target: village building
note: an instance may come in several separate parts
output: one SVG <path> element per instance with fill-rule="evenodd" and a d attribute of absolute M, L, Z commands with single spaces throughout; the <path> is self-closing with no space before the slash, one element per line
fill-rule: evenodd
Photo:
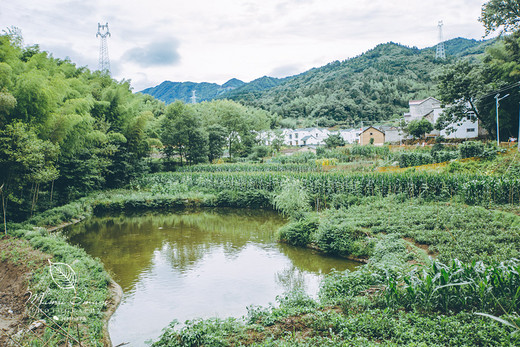
<path fill-rule="evenodd" d="M 401 142 L 404 138 L 404 130 L 399 127 L 393 126 L 379 126 L 381 127 L 377 127 L 385 134 L 385 143 L 394 144 L 400 144 Z"/>
<path fill-rule="evenodd" d="M 464 119 L 458 122 L 449 124 L 444 130 L 433 130 L 430 134 L 426 134 L 426 137 L 433 137 L 442 136 L 448 139 L 464 139 L 475 138 L 479 136 L 479 123 L 474 113 L 469 112 Z M 404 114 L 404 118 L 407 123 L 413 121 L 413 120 L 426 119 L 434 125 L 442 114 L 444 110 L 440 101 L 432 97 L 422 100 L 413 100 L 409 101 L 410 112 Z"/>
<path fill-rule="evenodd" d="M 362 131 L 361 129 L 357 128 L 355 129 L 345 129 L 339 130 L 339 134 L 344 140 L 347 144 L 359 143 L 359 138 Z"/>
<path fill-rule="evenodd" d="M 360 144 L 363 145 L 373 144 L 374 145 L 383 145 L 385 142 L 385 135 L 384 131 L 381 130 L 372 126 L 364 128 L 364 129 L 360 136 Z"/>

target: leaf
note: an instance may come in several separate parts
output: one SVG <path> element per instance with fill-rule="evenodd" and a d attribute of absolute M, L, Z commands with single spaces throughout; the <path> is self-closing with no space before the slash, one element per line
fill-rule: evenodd
<path fill-rule="evenodd" d="M 50 266 L 49 271 L 52 278 L 56 285 L 61 289 L 69 290 L 74 289 L 77 281 L 77 276 L 74 270 L 68 264 L 62 263 L 53 263 L 49 261 Z"/>
<path fill-rule="evenodd" d="M 506 320 L 503 319 L 489 314 L 483 313 L 476 313 L 474 314 L 490 318 L 499 322 L 515 329 L 518 331 L 519 327 Z"/>
<path fill-rule="evenodd" d="M 471 284 L 474 282 L 461 282 L 459 283 L 454 283 L 443 285 L 436 287 L 432 293 L 432 294 L 436 292 L 437 290 L 448 287 L 461 286 L 469 284 Z"/>

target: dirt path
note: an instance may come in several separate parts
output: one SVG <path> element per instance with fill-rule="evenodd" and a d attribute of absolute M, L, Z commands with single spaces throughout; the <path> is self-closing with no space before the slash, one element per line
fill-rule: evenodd
<path fill-rule="evenodd" d="M 26 241 L 8 237 L 0 238 L 0 346 L 6 346 L 11 336 L 21 329 L 29 324 L 26 309 L 26 302 L 28 298 L 27 290 L 29 281 L 32 275 L 33 271 L 46 265 L 51 256 L 33 249 Z"/>

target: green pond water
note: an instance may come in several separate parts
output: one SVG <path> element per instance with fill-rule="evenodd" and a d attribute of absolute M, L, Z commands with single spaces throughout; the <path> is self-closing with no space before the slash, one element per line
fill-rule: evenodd
<path fill-rule="evenodd" d="M 224 209 L 186 210 L 168 213 L 150 213 L 133 216 L 125 215 L 93 218 L 65 230 L 70 242 L 82 246 L 91 256 L 100 258 L 123 290 L 122 302 L 109 322 L 109 331 L 114 346 L 125 343 L 129 346 L 146 346 L 145 340 L 157 339 L 162 329 L 175 319 L 182 323 L 189 319 L 217 316 L 222 318 L 246 315 L 248 305 L 267 305 L 275 301 L 276 296 L 293 289 L 301 289 L 313 296 L 317 294 L 321 278 L 332 270 L 355 269 L 359 264 L 342 259 L 324 256 L 312 250 L 294 247 L 276 242 L 276 230 L 287 221 L 273 211 Z"/>

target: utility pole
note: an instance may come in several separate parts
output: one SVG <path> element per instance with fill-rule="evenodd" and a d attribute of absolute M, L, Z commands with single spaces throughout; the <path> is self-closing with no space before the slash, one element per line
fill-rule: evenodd
<path fill-rule="evenodd" d="M 495 96 L 496 102 L 496 115 L 497 133 L 497 146 L 500 146 L 499 133 L 499 112 L 498 114 L 499 106 L 499 101 L 509 96 L 511 94 L 508 94 L 504 96 L 501 98 L 499 98 L 500 94 L 496 94 Z"/>

